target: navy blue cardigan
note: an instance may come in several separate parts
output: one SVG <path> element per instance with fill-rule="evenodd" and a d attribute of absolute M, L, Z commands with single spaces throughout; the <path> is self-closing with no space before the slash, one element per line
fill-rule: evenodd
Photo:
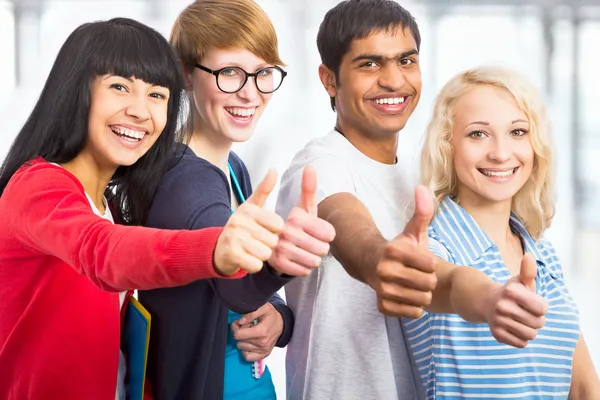
<path fill-rule="evenodd" d="M 254 311 L 268 301 L 279 311 L 284 321 L 284 330 L 276 345 L 283 348 L 290 340 L 294 322 L 292 312 L 276 292 L 291 279 L 277 276 L 271 272 L 270 267 L 265 267 L 258 273 L 235 280 L 203 280 L 181 287 L 142 291 L 138 295 L 141 302 L 152 315 L 151 334 L 147 373 L 156 400 L 215 400 L 223 398 L 224 364 L 228 324 L 227 317 L 228 309 L 243 314 Z M 174 165 L 165 174 L 156 193 L 147 221 L 148 226 L 167 229 L 199 229 L 207 227 L 224 226 L 231 215 L 230 188 L 227 178 L 221 170 L 205 160 L 196 156 L 187 146 L 179 145 Z M 246 198 L 252 193 L 250 180 L 247 169 L 239 157 L 232 152 L 229 159 Z"/>

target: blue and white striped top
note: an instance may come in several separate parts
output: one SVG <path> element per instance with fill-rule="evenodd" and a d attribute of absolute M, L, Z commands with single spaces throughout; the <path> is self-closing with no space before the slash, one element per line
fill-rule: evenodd
<path fill-rule="evenodd" d="M 525 245 L 525 251 L 531 253 L 537 261 L 538 267 L 536 282 L 537 293 L 548 300 L 549 307 L 544 328 L 538 331 L 538 336 L 523 349 L 514 348 L 496 341 L 486 324 L 470 324 L 455 314 L 437 314 L 425 313 L 420 319 L 403 321 L 406 336 L 413 352 L 428 399 L 567 399 L 571 382 L 573 354 L 579 337 L 578 311 L 565 285 L 561 265 L 552 245 L 543 239 L 535 242 L 528 233 L 519 218 L 513 214 L 510 220 L 511 229 L 520 236 Z M 458 265 L 472 266 L 486 273 L 494 281 L 504 283 L 512 277 L 502 260 L 498 248 L 467 212 L 450 198 L 446 198 L 429 226 L 430 250 L 436 255 Z"/>

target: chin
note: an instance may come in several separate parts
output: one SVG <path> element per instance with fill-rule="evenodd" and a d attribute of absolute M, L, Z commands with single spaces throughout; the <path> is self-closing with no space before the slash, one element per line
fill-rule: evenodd
<path fill-rule="evenodd" d="M 500 203 L 511 202 L 516 192 L 510 191 L 511 192 L 505 191 L 500 192 L 495 190 L 494 192 L 482 193 L 478 193 L 479 196 L 486 201 L 492 203 Z"/>
<path fill-rule="evenodd" d="M 251 127 L 243 129 L 232 129 L 227 136 L 228 139 L 235 143 L 242 143 L 247 141 L 252 138 L 255 132 L 255 130 L 254 126 Z"/>

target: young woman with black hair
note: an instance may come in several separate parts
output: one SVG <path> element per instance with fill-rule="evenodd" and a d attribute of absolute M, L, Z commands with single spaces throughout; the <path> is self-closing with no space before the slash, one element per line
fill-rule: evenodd
<path fill-rule="evenodd" d="M 120 350 L 120 312 L 133 290 L 176 286 L 207 278 L 238 278 L 261 269 L 277 242 L 277 235 L 285 224 L 280 217 L 261 208 L 275 184 L 275 173 L 269 173 L 252 198 L 238 208 L 225 227 L 186 231 L 161 230 L 141 227 L 159 181 L 171 156 L 179 129 L 184 85 L 176 58 L 169 44 L 158 32 L 133 20 L 115 19 L 108 21 L 85 24 L 76 29 L 61 48 L 37 103 L 15 140 L 0 170 L 0 378 L 0 399 L 123 399 L 124 358 Z"/>

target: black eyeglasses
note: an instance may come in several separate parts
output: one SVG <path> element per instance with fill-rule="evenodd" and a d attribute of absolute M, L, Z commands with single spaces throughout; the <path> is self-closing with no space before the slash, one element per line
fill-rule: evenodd
<path fill-rule="evenodd" d="M 249 73 L 238 67 L 228 66 L 217 70 L 213 70 L 199 64 L 195 64 L 196 67 L 206 72 L 213 74 L 216 78 L 217 87 L 223 92 L 231 94 L 239 91 L 247 84 L 248 77 L 252 77 L 258 90 L 264 94 L 274 93 L 281 85 L 287 74 L 288 73 L 278 66 L 263 68 L 253 73 Z"/>

